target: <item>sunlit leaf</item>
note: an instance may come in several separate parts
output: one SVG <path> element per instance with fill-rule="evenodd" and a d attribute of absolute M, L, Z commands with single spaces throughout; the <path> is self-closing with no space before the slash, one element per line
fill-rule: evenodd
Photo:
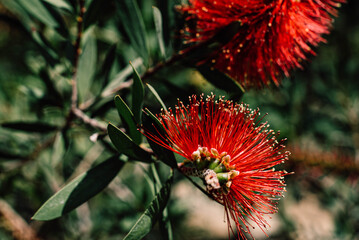
<path fill-rule="evenodd" d="M 59 217 L 67 213 L 76 208 L 97 194 L 105 188 L 119 172 L 125 163 L 119 159 L 118 156 L 114 156 L 102 163 L 77 177 L 60 190 L 42 205 L 40 209 L 35 213 L 32 219 L 37 220 L 51 220 Z"/>
<path fill-rule="evenodd" d="M 132 139 L 118 128 L 110 123 L 108 126 L 108 133 L 111 140 L 114 145 L 119 152 L 124 154 L 133 159 L 136 160 L 148 163 L 152 162 L 151 155 L 136 144 L 134 143 Z"/>
<path fill-rule="evenodd" d="M 124 240 L 134 240 L 143 239 L 151 230 L 158 219 L 161 213 L 166 206 L 169 198 L 172 183 L 173 179 L 172 173 L 171 175 L 159 192 L 155 197 L 146 210 L 137 221 L 128 234 L 125 236 Z"/>
<path fill-rule="evenodd" d="M 122 120 L 125 124 L 127 128 L 129 131 L 129 135 L 136 144 L 140 144 L 141 142 L 142 135 L 138 129 L 137 128 L 136 122 L 135 122 L 133 114 L 127 105 L 119 95 L 118 94 L 115 98 L 115 104 L 119 114 Z"/>

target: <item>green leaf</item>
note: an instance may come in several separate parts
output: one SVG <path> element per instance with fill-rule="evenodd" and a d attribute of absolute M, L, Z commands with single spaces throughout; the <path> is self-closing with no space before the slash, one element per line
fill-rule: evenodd
<path fill-rule="evenodd" d="M 166 207 L 160 217 L 159 221 L 160 229 L 162 237 L 162 239 L 167 240 L 173 240 L 173 233 L 171 223 L 169 219 L 168 212 L 168 208 Z"/>
<path fill-rule="evenodd" d="M 119 95 L 118 94 L 115 98 L 115 104 L 119 114 L 122 120 L 125 124 L 129 132 L 129 136 L 133 139 L 134 143 L 139 144 L 141 143 L 142 135 L 140 132 L 137 128 L 136 122 L 135 122 L 133 114 L 127 105 Z"/>
<path fill-rule="evenodd" d="M 143 62 L 141 58 L 138 58 L 129 64 L 112 79 L 109 84 L 107 84 L 103 91 L 102 90 L 101 96 L 104 97 L 111 95 L 111 94 L 116 92 L 116 88 L 117 88 L 122 84 L 124 84 L 125 79 L 133 73 L 133 70 L 131 65 L 133 65 L 133 67 L 139 67 Z"/>
<path fill-rule="evenodd" d="M 104 61 L 101 69 L 100 76 L 103 76 L 102 83 L 101 92 L 109 82 L 111 70 L 114 64 L 116 56 L 117 44 L 113 44 L 110 48 L 106 54 L 106 57 Z"/>
<path fill-rule="evenodd" d="M 173 40 L 172 34 L 176 24 L 176 22 L 178 23 L 175 19 L 176 12 L 172 10 L 179 4 L 174 1 L 169 0 L 165 0 L 163 1 L 159 1 L 158 0 L 157 5 L 160 10 L 162 15 L 163 23 L 162 27 L 163 29 L 163 38 L 166 46 L 170 45 L 171 40 Z"/>
<path fill-rule="evenodd" d="M 157 92 L 150 84 L 146 83 L 147 86 L 152 93 L 160 104 L 163 109 L 167 111 L 167 109 L 164 103 Z"/>
<path fill-rule="evenodd" d="M 145 111 L 143 127 L 144 129 L 154 135 L 166 142 L 166 133 L 162 125 L 156 117 L 147 109 Z M 173 152 L 167 149 L 156 143 L 149 138 L 147 138 L 147 140 L 155 154 L 157 155 L 158 159 L 173 168 L 177 168 L 177 162 L 176 160 Z"/>
<path fill-rule="evenodd" d="M 162 21 L 162 16 L 160 10 L 156 7 L 153 6 L 152 8 L 153 10 L 154 21 L 156 30 L 157 38 L 159 45 L 160 50 L 163 58 L 166 58 L 165 47 L 163 36 Z"/>
<path fill-rule="evenodd" d="M 145 26 L 142 15 L 135 0 L 116 0 L 119 7 L 118 13 L 122 24 L 127 34 L 134 49 L 142 58 L 146 66 L 148 63 L 149 54 L 148 51 L 148 45 L 146 35 Z"/>
<path fill-rule="evenodd" d="M 73 10 L 72 6 L 67 3 L 66 1 L 62 0 L 42 0 L 46 2 L 47 2 L 56 7 L 59 8 L 65 9 L 69 11 L 70 12 L 74 11 Z"/>
<path fill-rule="evenodd" d="M 40 51 L 46 60 L 51 66 L 55 66 L 58 61 L 59 61 L 58 58 L 59 58 L 57 54 L 52 47 L 50 47 L 48 43 L 44 37 L 40 32 L 36 31 L 31 31 L 31 29 L 28 29 L 30 35 L 39 48 Z"/>
<path fill-rule="evenodd" d="M 135 121 L 139 124 L 141 123 L 141 119 L 143 103 L 144 95 L 144 89 L 141 78 L 140 77 L 138 73 L 131 63 L 130 63 L 133 69 L 134 75 L 133 79 L 132 96 L 132 110 L 134 115 Z"/>
<path fill-rule="evenodd" d="M 45 123 L 39 122 L 27 122 L 17 121 L 15 122 L 6 122 L 1 124 L 2 127 L 17 130 L 27 132 L 47 133 L 50 132 L 57 130 L 59 128 L 56 126 Z"/>
<path fill-rule="evenodd" d="M 69 39 L 69 29 L 65 22 L 63 17 L 60 13 L 60 9 L 57 7 L 47 2 L 43 2 L 44 6 L 46 7 L 49 12 L 50 15 L 54 18 L 57 23 L 57 27 L 55 28 L 56 32 L 60 34 L 64 39 Z"/>
<path fill-rule="evenodd" d="M 173 174 L 171 174 L 169 178 L 159 192 L 155 197 L 146 210 L 137 221 L 130 231 L 125 237 L 124 240 L 134 240 L 143 239 L 151 230 L 158 219 L 160 215 L 166 206 L 169 198 L 172 183 L 173 179 Z"/>
<path fill-rule="evenodd" d="M 114 156 L 102 163 L 77 177 L 60 190 L 41 206 L 41 207 L 34 215 L 31 219 L 38 220 L 51 220 L 59 217 L 69 212 L 85 202 L 100 192 L 108 185 L 121 169 L 125 162 L 121 161 L 118 156 Z"/>
<path fill-rule="evenodd" d="M 151 158 L 151 155 L 136 144 L 133 142 L 131 138 L 115 126 L 110 123 L 108 126 L 108 133 L 110 138 L 112 142 L 119 152 L 124 154 L 133 159 L 136 160 L 144 162 L 149 163 L 153 162 Z"/>
<path fill-rule="evenodd" d="M 33 31 L 36 25 L 30 16 L 28 11 L 25 10 L 18 1 L 12 0 L 6 0 L 1 2 L 6 8 L 11 10 L 18 18 L 18 21 L 13 19 L 14 23 L 18 26 L 18 28 L 25 31 L 32 39 L 39 49 L 42 54 L 50 65 L 53 66 L 58 62 L 58 57 L 54 50 L 51 48 L 46 40 L 39 31 Z"/>
<path fill-rule="evenodd" d="M 80 99 L 83 101 L 88 97 L 90 88 L 94 75 L 96 71 L 97 53 L 97 48 L 96 41 L 95 37 L 90 34 L 91 35 L 88 35 L 87 39 L 84 45 L 82 54 L 80 56 L 77 75 L 78 84 L 78 88 Z"/>
<path fill-rule="evenodd" d="M 54 28 L 58 27 L 58 23 L 48 10 L 40 0 L 16 0 L 17 2 L 33 16 L 46 25 Z"/>
<path fill-rule="evenodd" d="M 226 91 L 227 92 L 231 95 L 230 98 L 237 101 L 241 99 L 245 91 L 243 87 L 237 82 L 229 76 L 226 74 L 216 69 L 214 69 L 204 64 L 197 67 L 198 71 L 211 83 L 216 87 Z"/>
<path fill-rule="evenodd" d="M 162 239 L 167 240 L 172 240 L 173 238 L 172 228 L 171 225 L 168 215 L 168 207 L 165 207 L 161 213 L 160 212 L 159 221 L 159 225 L 162 238 Z M 158 189 L 162 188 L 162 184 L 159 176 L 158 171 L 155 164 L 153 163 L 149 166 L 151 166 L 151 171 L 153 176 L 154 182 L 154 184 L 152 180 L 152 184 L 153 186 L 155 183 L 156 189 Z M 173 170 L 171 170 L 171 175 L 173 172 Z M 154 186 L 152 187 L 155 188 Z"/>

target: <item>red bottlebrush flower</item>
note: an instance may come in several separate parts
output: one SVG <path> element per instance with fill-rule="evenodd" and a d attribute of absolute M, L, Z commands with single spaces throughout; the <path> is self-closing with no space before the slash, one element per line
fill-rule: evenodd
<path fill-rule="evenodd" d="M 307 59 L 308 54 L 316 54 L 311 48 L 326 40 L 321 36 L 328 33 L 332 23 L 331 15 L 336 16 L 337 12 L 335 8 L 346 0 L 217 0 L 189 0 L 190 4 L 179 8 L 181 12 L 188 15 L 186 19 L 188 24 L 195 27 L 185 27 L 184 38 L 189 42 L 201 42 L 211 38 L 221 29 L 234 21 L 242 22 L 242 28 L 218 53 L 214 53 L 210 63 L 215 68 L 227 74 L 245 87 L 261 87 L 272 82 L 279 86 L 283 74 L 288 77 L 290 71 L 296 68 L 302 68 L 301 62 Z"/>
<path fill-rule="evenodd" d="M 161 136 L 154 132 L 149 132 L 144 129 L 144 134 L 151 139 L 166 148 L 184 157 L 184 162 L 179 164 L 179 169 L 185 174 L 200 177 L 203 181 L 209 194 L 218 202 L 224 205 L 229 229 L 235 236 L 235 228 L 238 236 L 244 237 L 243 231 L 249 231 L 250 220 L 257 224 L 263 231 L 268 224 L 264 218 L 263 214 L 271 214 L 277 211 L 276 202 L 285 190 L 283 179 L 287 172 L 276 170 L 274 167 L 288 159 L 289 152 L 279 152 L 284 148 L 283 141 L 276 141 L 277 133 L 268 129 L 268 123 L 260 123 L 259 110 L 252 110 L 246 105 L 233 103 L 232 101 L 226 101 L 221 98 L 216 101 L 213 95 L 206 98 L 191 96 L 189 105 L 185 106 L 181 101 L 175 110 L 162 111 L 158 116 L 167 136 Z M 235 223 L 234 229 L 231 223 L 231 219 Z"/>

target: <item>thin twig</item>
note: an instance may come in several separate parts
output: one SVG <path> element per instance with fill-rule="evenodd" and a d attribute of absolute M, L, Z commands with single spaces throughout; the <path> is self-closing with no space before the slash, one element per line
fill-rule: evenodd
<path fill-rule="evenodd" d="M 75 109 L 72 109 L 72 113 L 78 118 L 82 120 L 85 124 L 89 125 L 104 132 L 108 131 L 107 130 L 106 126 L 105 126 L 95 119 L 91 118 L 84 113 L 84 112 L 77 108 L 73 108 Z"/>
<path fill-rule="evenodd" d="M 82 120 L 84 123 L 89 125 L 102 131 L 106 131 L 106 127 L 104 126 L 95 119 L 93 119 L 86 115 L 82 110 L 78 108 L 78 95 L 77 76 L 79 60 L 81 52 L 82 52 L 81 47 L 81 43 L 83 32 L 83 21 L 84 15 L 86 10 L 84 5 L 86 1 L 82 0 L 79 0 L 79 14 L 77 18 L 77 34 L 76 41 L 74 46 L 75 50 L 74 63 L 71 84 L 72 82 L 71 110 L 70 114 L 68 118 L 68 123 L 72 121 L 74 116 Z"/>

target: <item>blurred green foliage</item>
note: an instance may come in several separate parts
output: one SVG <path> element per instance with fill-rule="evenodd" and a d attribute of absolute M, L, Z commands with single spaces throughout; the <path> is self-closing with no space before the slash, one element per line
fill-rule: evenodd
<path fill-rule="evenodd" d="M 72 78 L 77 54 L 75 48 L 79 10 L 77 0 L 0 0 L 0 198 L 8 203 L 41 239 L 116 239 L 123 238 L 152 201 L 158 188 L 153 192 L 155 175 L 148 165 L 128 162 L 107 188 L 77 209 L 55 220 L 44 222 L 30 220 L 38 208 L 59 189 L 74 178 L 114 156 L 127 162 L 128 156 L 118 154 L 104 130 L 71 115 Z M 359 193 L 358 189 L 359 147 L 359 1 L 349 0 L 342 7 L 326 44 L 320 44 L 310 62 L 304 64 L 304 70 L 293 71 L 291 79 L 284 79 L 282 87 L 263 90 L 252 90 L 245 93 L 242 100 L 254 108 L 259 107 L 262 113 L 268 112 L 266 119 L 274 130 L 281 130 L 281 136 L 289 139 L 288 144 L 293 150 L 292 161 L 286 166 L 297 173 L 287 177 L 287 197 L 280 206 L 280 229 L 270 235 L 272 239 L 299 239 L 302 229 L 290 211 L 312 193 L 320 203 L 320 207 L 330 214 L 334 228 L 327 239 L 359 239 Z M 137 123 L 141 103 L 136 102 L 136 86 L 132 86 L 133 71 L 129 61 L 141 76 L 149 69 L 169 58 L 183 47 L 178 33 L 184 21 L 174 9 L 180 1 L 148 0 L 144 1 L 118 0 L 86 0 L 81 47 L 76 76 L 79 94 L 78 109 L 104 127 L 110 122 L 117 126 L 127 128 L 125 117 L 119 117 L 114 100 L 115 94 L 119 94 L 125 104 L 138 111 L 133 113 Z M 185 62 L 166 65 L 159 71 L 145 79 L 157 92 L 167 106 L 174 106 L 179 98 L 185 101 L 190 95 L 210 92 L 238 99 L 239 95 L 218 88 L 204 79 L 198 71 Z M 209 239 L 211 228 L 206 233 L 185 224 L 190 215 L 187 205 L 178 204 L 176 197 L 169 199 L 168 210 L 175 239 Z M 13 239 L 15 229 L 0 209 L 0 239 Z M 145 87 L 143 105 L 156 114 L 162 106 L 149 88 Z M 157 163 L 160 181 L 164 183 L 169 175 L 169 167 Z M 158 224 L 145 239 L 158 239 L 163 232 Z M 335 157 L 329 168 L 325 161 L 328 154 Z M 353 166 L 343 171 L 337 171 L 344 163 Z M 182 176 L 175 176 L 174 185 L 182 182 Z"/>

